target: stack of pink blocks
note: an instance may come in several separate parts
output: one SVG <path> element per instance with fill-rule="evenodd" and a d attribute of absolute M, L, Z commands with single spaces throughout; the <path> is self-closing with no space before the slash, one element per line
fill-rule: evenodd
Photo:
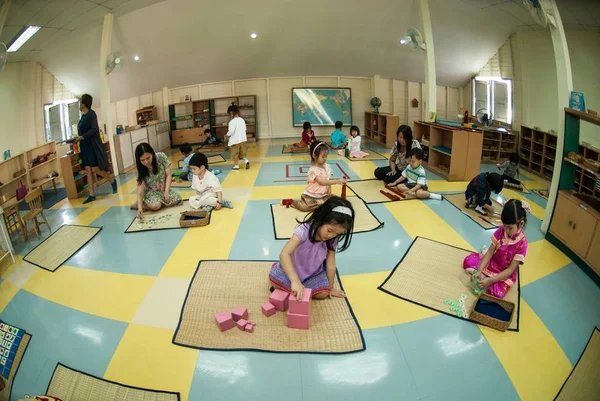
<path fill-rule="evenodd" d="M 247 332 L 252 333 L 256 324 L 248 319 L 248 312 L 247 308 L 240 306 L 234 308 L 233 313 L 225 312 L 220 312 L 215 315 L 216 322 L 222 332 L 226 331 L 236 326 L 241 330 Z"/>
<path fill-rule="evenodd" d="M 312 290 L 304 287 L 302 299 L 298 300 L 294 295 L 278 289 L 274 290 L 269 298 L 269 302 L 262 305 L 262 312 L 266 317 L 270 317 L 278 311 L 284 312 L 287 311 L 287 324 L 289 328 L 309 330 L 309 319 L 310 315 Z"/>

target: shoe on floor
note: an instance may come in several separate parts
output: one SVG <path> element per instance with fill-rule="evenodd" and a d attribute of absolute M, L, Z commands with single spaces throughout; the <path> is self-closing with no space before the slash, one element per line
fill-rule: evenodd
<path fill-rule="evenodd" d="M 246 169 L 250 169 L 250 163 L 247 159 L 245 162 L 245 167 Z"/>
<path fill-rule="evenodd" d="M 239 170 L 240 169 L 238 165 L 234 165 L 232 168 L 232 170 Z"/>
<path fill-rule="evenodd" d="M 88 196 L 88 197 L 84 202 L 83 200 L 82 204 L 86 204 L 92 202 L 96 200 L 96 197 L 94 196 Z"/>
<path fill-rule="evenodd" d="M 481 207 L 483 206 L 477 206 L 475 209 L 476 212 L 482 215 L 487 215 L 487 212 Z"/>
<path fill-rule="evenodd" d="M 222 207 L 228 208 L 229 209 L 233 209 L 233 206 L 231 202 L 229 201 L 223 201 L 222 203 Z"/>
<path fill-rule="evenodd" d="M 214 175 L 218 175 L 221 174 L 222 171 L 220 169 L 216 169 L 212 171 Z"/>
<path fill-rule="evenodd" d="M 111 185 L 112 185 L 112 190 L 113 192 L 111 193 L 116 194 L 117 194 L 118 185 L 116 179 L 114 179 L 114 180 Z"/>
<path fill-rule="evenodd" d="M 430 194 L 429 198 L 432 199 L 438 200 L 442 200 L 442 196 L 439 194 L 434 193 L 430 193 Z"/>

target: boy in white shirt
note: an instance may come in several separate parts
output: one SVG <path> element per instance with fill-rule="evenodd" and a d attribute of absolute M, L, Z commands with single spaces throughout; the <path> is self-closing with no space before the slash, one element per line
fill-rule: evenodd
<path fill-rule="evenodd" d="M 232 118 L 228 126 L 228 131 L 225 138 L 229 138 L 228 144 L 234 163 L 233 170 L 239 170 L 239 159 L 244 159 L 246 169 L 250 169 L 250 164 L 246 156 L 246 144 L 247 140 L 246 131 L 246 123 L 240 116 L 239 108 L 233 104 L 228 109 L 228 113 Z"/>
<path fill-rule="evenodd" d="M 224 207 L 232 209 L 233 205 L 228 201 L 223 201 L 222 196 L 222 187 L 218 178 L 212 172 L 208 170 L 208 162 L 205 154 L 198 152 L 193 155 L 189 162 L 190 171 L 193 173 L 192 188 L 196 191 L 196 195 L 190 197 L 189 201 L 192 208 L 210 211 L 213 209 L 218 210 Z"/>

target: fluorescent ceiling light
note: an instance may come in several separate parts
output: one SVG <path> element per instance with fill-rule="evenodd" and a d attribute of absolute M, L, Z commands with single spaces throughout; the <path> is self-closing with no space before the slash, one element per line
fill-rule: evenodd
<path fill-rule="evenodd" d="M 38 26 L 30 26 L 25 29 L 21 31 L 21 32 L 18 36 L 12 43 L 8 49 L 8 52 L 15 52 L 19 50 L 22 46 L 24 44 L 36 33 L 42 28 Z"/>

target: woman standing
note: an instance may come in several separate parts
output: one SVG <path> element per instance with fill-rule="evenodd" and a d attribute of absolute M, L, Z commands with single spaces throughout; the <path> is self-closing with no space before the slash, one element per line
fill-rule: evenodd
<path fill-rule="evenodd" d="M 390 152 L 389 166 L 377 168 L 374 172 L 375 177 L 379 180 L 382 180 L 387 183 L 393 182 L 400 178 L 402 172 L 408 164 L 408 154 L 412 148 L 421 148 L 421 147 L 418 141 L 413 139 L 412 131 L 410 127 L 406 125 L 400 125 L 397 131 L 397 140 L 394 144 Z"/>
<path fill-rule="evenodd" d="M 156 211 L 164 207 L 176 206 L 182 202 L 181 196 L 171 188 L 172 173 L 168 157 L 162 152 L 155 153 L 152 147 L 147 143 L 140 143 L 135 150 L 135 157 L 138 174 L 137 183 L 138 183 L 136 208 L 137 208 L 137 218 L 143 218 L 143 211 L 146 210 Z"/>
<path fill-rule="evenodd" d="M 86 204 L 96 200 L 94 189 L 94 177 L 92 173 L 97 174 L 112 183 L 113 194 L 117 194 L 117 183 L 115 177 L 110 171 L 107 153 L 101 139 L 96 112 L 91 109 L 93 97 L 88 94 L 84 94 L 81 98 L 80 103 L 81 118 L 78 124 L 78 136 L 75 140 L 75 143 L 80 143 L 80 153 L 82 161 L 82 167 L 84 167 L 86 172 L 89 196 L 82 204 Z"/>

